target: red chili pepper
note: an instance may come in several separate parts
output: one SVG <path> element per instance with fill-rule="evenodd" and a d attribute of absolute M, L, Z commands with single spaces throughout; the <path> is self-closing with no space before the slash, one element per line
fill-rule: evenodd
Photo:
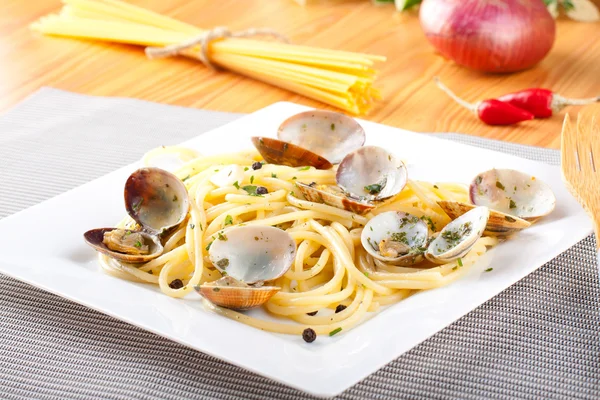
<path fill-rule="evenodd" d="M 496 99 L 488 99 L 472 104 L 460 98 L 442 83 L 436 76 L 434 79 L 438 87 L 446 93 L 459 104 L 475 113 L 481 121 L 489 125 L 511 125 L 522 121 L 534 119 L 534 115 L 528 111 Z"/>
<path fill-rule="evenodd" d="M 585 105 L 600 102 L 600 96 L 587 99 L 571 99 L 560 96 L 547 89 L 533 88 L 507 94 L 497 99 L 501 101 L 531 112 L 537 118 L 549 118 L 555 113 L 560 111 L 567 106 L 572 105 Z"/>

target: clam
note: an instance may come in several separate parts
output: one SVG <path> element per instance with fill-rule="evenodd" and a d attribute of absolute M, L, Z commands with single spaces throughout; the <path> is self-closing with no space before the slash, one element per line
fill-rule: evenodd
<path fill-rule="evenodd" d="M 163 251 L 163 247 L 157 236 L 144 232 L 115 228 L 97 228 L 85 232 L 84 239 L 87 243 L 99 252 L 120 261 L 128 263 L 145 263 L 161 255 Z"/>
<path fill-rule="evenodd" d="M 438 264 L 442 264 L 450 262 L 465 256 L 471 249 L 476 242 L 482 235 L 485 229 L 489 216 L 489 209 L 486 207 L 476 207 L 460 216 L 449 223 L 430 243 L 425 253 L 425 257 L 430 261 Z"/>
<path fill-rule="evenodd" d="M 287 142 L 276 139 L 264 137 L 252 137 L 251 139 L 253 144 L 267 163 L 283 165 L 292 167 L 311 166 L 320 169 L 329 169 L 334 166 L 326 159 L 311 151 Z"/>
<path fill-rule="evenodd" d="M 308 201 L 319 203 L 323 203 L 359 214 L 363 214 L 375 208 L 375 205 L 348 197 L 339 187 L 331 185 L 318 185 L 315 183 L 308 184 L 297 182 L 296 185 L 300 191 Z"/>
<path fill-rule="evenodd" d="M 520 231 L 532 225 L 529 221 L 510 215 L 490 209 L 489 218 L 484 231 L 484 234 L 490 236 L 503 237 L 507 237 Z M 438 204 L 451 219 L 455 219 L 478 206 L 469 204 L 451 201 L 438 201 Z"/>
<path fill-rule="evenodd" d="M 380 214 L 370 220 L 365 226 L 361 234 L 361 243 L 365 250 L 372 256 L 377 259 L 390 264 L 408 266 L 421 262 L 423 259 L 423 254 L 427 246 L 429 231 L 427 224 L 418 217 L 403 212 L 389 211 Z"/>
<path fill-rule="evenodd" d="M 280 229 L 268 226 L 244 226 L 229 228 L 213 242 L 209 250 L 209 257 L 212 263 L 226 278 L 196 286 L 196 291 L 208 300 L 219 306 L 240 310 L 250 309 L 262 305 L 273 295 L 279 291 L 279 287 L 264 285 L 264 282 L 272 281 L 285 274 L 293 262 L 296 252 L 296 245 L 294 239 L 286 232 Z"/>
<path fill-rule="evenodd" d="M 336 175 L 337 186 L 310 184 L 299 182 L 295 183 L 308 201 L 323 203 L 360 214 L 364 214 L 379 205 L 384 201 L 400 193 L 406 184 L 407 180 L 407 170 L 403 162 L 382 148 L 373 146 L 366 146 L 358 149 L 348 154 L 339 165 Z"/>
<path fill-rule="evenodd" d="M 97 251 L 119 261 L 130 263 L 144 263 L 160 256 L 163 251 L 162 239 L 185 221 L 190 207 L 187 190 L 181 180 L 171 173 L 157 168 L 142 168 L 131 174 L 126 183 L 124 192 L 126 211 L 141 229 L 100 228 L 91 230 L 84 233 L 84 240 Z"/>
<path fill-rule="evenodd" d="M 293 167 L 312 166 L 318 169 L 329 169 L 341 161 L 346 154 L 362 146 L 365 140 L 365 133 L 361 126 L 352 118 L 336 112 L 317 110 L 298 113 L 284 121 L 278 129 L 278 139 L 263 137 L 253 137 L 252 142 L 264 159 L 269 163 L 284 165 Z"/>
<path fill-rule="evenodd" d="M 228 275 L 215 281 L 203 284 L 195 287 L 197 292 L 213 304 L 223 307 L 238 310 L 246 310 L 258 307 L 267 302 L 272 296 L 278 292 L 281 288 L 272 286 L 256 287 L 241 283 Z"/>
<path fill-rule="evenodd" d="M 144 231 L 156 234 L 160 234 L 180 225 L 186 219 L 190 207 L 187 189 L 181 180 L 170 172 L 157 168 L 141 168 L 130 175 L 125 185 L 124 193 L 126 209 L 129 215 L 142 227 Z"/>
<path fill-rule="evenodd" d="M 333 164 L 337 164 L 349 153 L 363 146 L 365 139 L 365 131 L 356 120 L 343 114 L 335 112 L 322 110 L 313 110 L 297 114 L 284 121 L 278 129 L 278 139 L 308 149 L 326 159 Z"/>
<path fill-rule="evenodd" d="M 555 207 L 556 199 L 550 187 L 539 179 L 519 171 L 508 169 L 493 169 L 479 174 L 470 185 L 470 200 L 475 205 L 488 207 L 493 210 L 532 222 L 551 213 Z"/>
<path fill-rule="evenodd" d="M 381 147 L 371 146 L 366 146 L 348 154 L 339 165 L 336 175 L 336 181 L 339 187 L 351 197 L 359 199 L 366 199 L 372 201 L 378 201 L 392 197 L 401 192 L 408 180 L 407 169 L 403 162 Z"/>

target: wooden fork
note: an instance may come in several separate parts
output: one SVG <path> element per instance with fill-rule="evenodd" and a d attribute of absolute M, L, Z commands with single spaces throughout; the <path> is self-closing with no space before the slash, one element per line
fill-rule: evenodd
<path fill-rule="evenodd" d="M 575 125 L 571 120 L 568 113 L 565 117 L 561 137 L 561 164 L 563 179 L 567 188 L 578 200 L 591 216 L 594 226 L 598 252 L 598 264 L 600 269 L 600 122 L 595 115 L 586 116 L 579 112 Z"/>

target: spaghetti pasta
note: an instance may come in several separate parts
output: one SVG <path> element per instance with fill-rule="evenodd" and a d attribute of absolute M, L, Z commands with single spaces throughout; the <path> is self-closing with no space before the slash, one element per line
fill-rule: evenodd
<path fill-rule="evenodd" d="M 226 38 L 211 41 L 206 55 L 212 64 L 331 105 L 355 114 L 364 114 L 370 109 L 375 101 L 381 99 L 380 92 L 373 87 L 376 72 L 373 67 L 376 62 L 385 61 L 385 57 L 366 54 L 332 50 L 247 38 Z M 208 32 L 197 27 L 118 0 L 63 0 L 65 5 L 60 13 L 46 16 L 32 24 L 31 28 L 44 34 L 148 46 L 169 46 L 183 43 Z M 186 56 L 202 60 L 205 55 L 199 56 L 199 45 L 179 53 Z"/>
<path fill-rule="evenodd" d="M 415 216 L 428 220 L 434 231 L 438 232 L 449 222 L 449 218 L 437 205 L 436 200 L 466 201 L 467 189 L 460 184 L 412 181 L 389 203 L 364 215 L 358 215 L 335 207 L 303 200 L 294 188 L 295 182 L 315 182 L 326 185 L 335 182 L 335 170 L 317 170 L 313 168 L 295 168 L 267 163 L 255 171 L 251 166 L 262 158 L 256 152 L 249 152 L 203 157 L 185 149 L 165 147 L 149 152 L 143 160 L 148 163 L 165 153 L 179 155 L 185 164 L 175 173 L 185 184 L 191 203 L 189 219 L 166 241 L 164 253 L 156 259 L 137 266 L 120 263 L 103 255 L 99 256 L 102 267 L 108 272 L 127 279 L 157 285 L 165 295 L 180 298 L 193 291 L 195 285 L 216 280 L 222 276 L 209 261 L 207 249 L 217 237 L 233 227 L 244 225 L 275 226 L 287 231 L 296 243 L 297 249 L 292 267 L 272 284 L 281 288 L 263 307 L 270 314 L 290 321 L 276 321 L 257 318 L 240 312 L 208 304 L 215 312 L 259 329 L 286 334 L 301 334 L 308 326 L 318 334 L 333 334 L 351 329 L 381 307 L 401 301 L 417 291 L 437 288 L 449 284 L 464 275 L 489 248 L 497 244 L 497 238 L 481 237 L 468 253 L 459 260 L 440 265 L 424 263 L 409 267 L 388 265 L 368 254 L 361 245 L 360 237 L 363 226 L 373 217 L 387 210 L 409 210 Z M 209 181 L 219 170 L 233 162 L 245 168 L 243 181 L 229 187 L 218 187 Z M 258 182 L 268 189 L 268 194 L 253 197 L 243 189 L 243 185 Z M 131 229 L 136 224 L 128 216 L 117 226 Z M 177 279 L 183 283 L 179 289 L 170 284 Z M 344 310 L 333 311 L 340 304 L 346 306 Z"/>

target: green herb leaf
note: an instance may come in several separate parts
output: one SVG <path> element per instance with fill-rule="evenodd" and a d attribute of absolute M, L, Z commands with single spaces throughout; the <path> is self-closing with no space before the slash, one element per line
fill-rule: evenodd
<path fill-rule="evenodd" d="M 244 171 L 248 171 L 249 169 L 249 167 L 245 167 L 244 170 Z"/>
<path fill-rule="evenodd" d="M 458 258 L 457 261 L 457 263 L 459 267 L 463 267 L 463 263 L 461 258 Z"/>
<path fill-rule="evenodd" d="M 293 178 L 292 176 L 292 180 L 296 180 L 297 178 L 295 175 Z"/>
<path fill-rule="evenodd" d="M 191 175 L 188 175 L 181 180 L 184 182 L 191 177 L 189 176 Z"/>
<path fill-rule="evenodd" d="M 195 224 L 191 223 L 190 222 L 189 226 L 192 230 L 193 229 L 195 228 Z"/>
<path fill-rule="evenodd" d="M 254 176 L 251 176 L 250 179 L 250 180 L 251 185 L 254 181 Z"/>
<path fill-rule="evenodd" d="M 302 167 L 297 170 L 301 171 L 305 171 L 310 169 L 310 166 L 304 166 L 306 167 Z"/>
<path fill-rule="evenodd" d="M 369 273 L 365 271 L 364 274 L 366 277 L 369 277 Z"/>
<path fill-rule="evenodd" d="M 273 178 L 277 178 L 277 175 L 275 173 L 271 173 L 271 177 Z"/>
<path fill-rule="evenodd" d="M 224 222 L 224 226 L 230 225 L 233 224 L 232 216 L 230 215 L 226 215 Z"/>
<path fill-rule="evenodd" d="M 342 331 L 342 328 L 340 327 L 333 330 L 334 331 L 329 332 L 329 335 L 330 337 L 333 336 Z"/>
<path fill-rule="evenodd" d="M 515 202 L 511 199 L 510 198 L 509 208 L 512 209 L 517 208 L 517 206 Z"/>
<path fill-rule="evenodd" d="M 439 189 L 439 187 L 438 186 L 434 184 L 433 186 L 435 189 Z"/>
<path fill-rule="evenodd" d="M 227 241 L 228 240 L 227 237 L 220 232 L 218 232 L 218 239 L 223 241 Z"/>
<path fill-rule="evenodd" d="M 238 181 L 235 181 L 233 184 L 233 186 L 237 189 L 241 188 L 240 187 Z"/>
<path fill-rule="evenodd" d="M 257 189 L 258 187 L 254 185 L 247 185 L 242 187 L 242 189 L 246 191 L 249 195 L 258 197 L 262 197 L 263 196 L 257 193 Z"/>
<path fill-rule="evenodd" d="M 479 184 L 477 185 L 481 184 L 483 178 L 481 177 L 483 176 L 477 176 L 475 180 L 476 184 Z"/>
<path fill-rule="evenodd" d="M 493 270 L 493 268 L 489 268 L 484 271 L 485 272 L 489 272 Z"/>
<path fill-rule="evenodd" d="M 334 131 L 335 129 L 335 125 L 333 122 L 331 125 L 331 130 Z"/>
<path fill-rule="evenodd" d="M 496 181 L 496 187 L 502 190 L 505 190 L 505 186 L 499 181 Z"/>
<path fill-rule="evenodd" d="M 505 220 L 509 222 L 516 222 L 516 219 L 509 216 L 505 216 Z"/>
<path fill-rule="evenodd" d="M 382 189 L 382 185 L 380 184 L 373 184 L 365 186 L 364 185 L 364 190 L 373 195 L 380 193 Z"/>
<path fill-rule="evenodd" d="M 142 247 L 142 243 L 139 241 L 135 241 L 137 242 L 133 245 L 137 248 L 141 248 Z"/>
<path fill-rule="evenodd" d="M 210 242 L 205 248 L 206 251 L 210 251 L 209 250 L 213 242 Z"/>

